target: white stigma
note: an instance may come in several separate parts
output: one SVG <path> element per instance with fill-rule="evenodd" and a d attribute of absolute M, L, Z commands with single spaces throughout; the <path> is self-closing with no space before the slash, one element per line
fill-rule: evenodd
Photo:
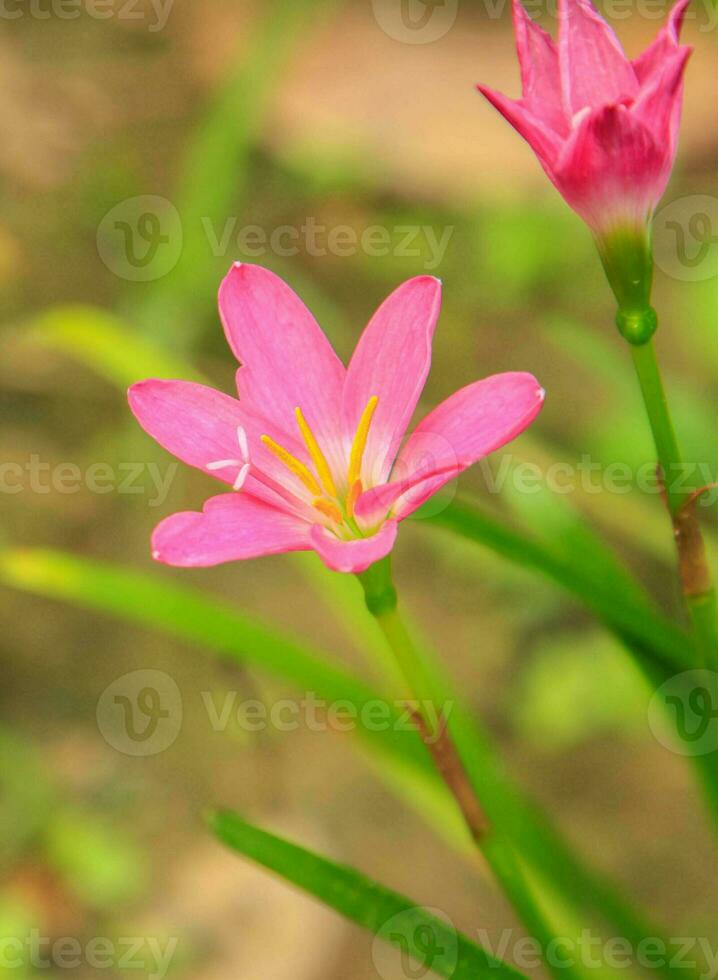
<path fill-rule="evenodd" d="M 240 452 L 240 459 L 231 458 L 213 461 L 206 464 L 206 469 L 211 472 L 222 469 L 232 467 L 239 467 L 239 472 L 233 484 L 233 489 L 237 491 L 241 490 L 249 474 L 251 466 L 249 455 L 249 447 L 247 433 L 243 426 L 239 425 L 236 430 L 236 434 Z"/>

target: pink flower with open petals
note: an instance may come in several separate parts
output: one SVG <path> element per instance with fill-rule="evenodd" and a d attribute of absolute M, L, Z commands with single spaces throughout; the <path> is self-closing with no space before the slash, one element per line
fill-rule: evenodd
<path fill-rule="evenodd" d="M 499 374 L 464 387 L 426 416 L 402 447 L 402 442 L 429 372 L 432 337 L 440 306 L 440 282 L 426 275 L 406 281 L 383 302 L 367 326 L 346 369 L 322 331 L 296 294 L 278 277 L 262 267 L 236 263 L 220 285 L 219 306 L 228 342 L 241 365 L 237 373 L 238 399 L 202 385 L 180 381 L 146 380 L 129 388 L 130 407 L 144 429 L 172 454 L 229 484 L 231 491 L 208 499 L 202 512 L 179 512 L 162 521 L 152 534 L 153 558 L 174 566 L 204 566 L 269 554 L 314 549 L 332 570 L 360 573 L 390 552 L 396 537 L 398 523 L 463 469 L 516 437 L 537 415 L 545 393 L 529 373 Z"/>
<path fill-rule="evenodd" d="M 684 69 L 692 48 L 679 44 L 679 30 L 689 0 L 679 0 L 666 25 L 645 52 L 633 62 L 627 59 L 611 27 L 599 15 L 588 0 L 560 0 L 557 44 L 528 15 L 519 0 L 513 0 L 514 19 L 523 93 L 520 100 L 513 100 L 483 85 L 478 88 L 529 143 L 547 174 L 568 203 L 588 224 L 600 240 L 616 232 L 636 232 L 645 239 L 647 225 L 668 181 L 676 153 L 682 101 Z"/>

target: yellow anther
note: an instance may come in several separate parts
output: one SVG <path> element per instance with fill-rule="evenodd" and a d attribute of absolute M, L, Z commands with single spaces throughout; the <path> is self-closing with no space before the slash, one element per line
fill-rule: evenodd
<path fill-rule="evenodd" d="M 371 423 L 378 401 L 378 396 L 371 396 L 361 416 L 353 442 L 350 455 L 348 474 L 348 482 L 351 489 L 360 476 L 363 456 Z"/>
<path fill-rule="evenodd" d="M 346 501 L 346 510 L 348 518 L 351 519 L 354 517 L 354 509 L 357 501 L 363 490 L 362 480 L 358 479 L 350 486 Z"/>
<path fill-rule="evenodd" d="M 333 497 L 337 497 L 337 492 L 328 463 L 321 449 L 302 412 L 300 407 L 295 407 L 295 413 L 299 428 L 320 479 L 329 495 Z"/>
<path fill-rule="evenodd" d="M 322 490 L 314 476 L 304 463 L 299 460 L 284 448 L 267 435 L 262 435 L 261 440 L 274 455 L 292 472 L 299 478 L 313 495 L 319 497 L 322 495 Z"/>
<path fill-rule="evenodd" d="M 341 524 L 343 520 L 341 510 L 337 504 L 324 498 L 319 498 L 313 501 L 313 505 L 318 511 L 336 522 Z"/>

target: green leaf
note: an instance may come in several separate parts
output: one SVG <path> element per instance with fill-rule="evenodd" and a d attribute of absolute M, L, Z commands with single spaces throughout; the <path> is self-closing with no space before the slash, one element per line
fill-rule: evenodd
<path fill-rule="evenodd" d="M 441 512 L 426 519 L 437 525 L 450 530 L 486 547 L 521 566 L 541 572 L 575 596 L 617 635 L 638 648 L 664 670 L 674 671 L 688 669 L 694 664 L 692 645 L 687 633 L 670 620 L 655 611 L 649 602 L 641 600 L 632 590 L 614 589 L 598 567 L 598 575 L 579 553 L 573 559 L 555 554 L 549 547 L 532 537 L 516 532 L 482 511 L 478 506 L 464 499 L 457 499 Z"/>
<path fill-rule="evenodd" d="M 0 552 L 0 580 L 9 586 L 109 613 L 130 622 L 156 629 L 213 650 L 222 657 L 261 668 L 306 692 L 311 691 L 329 702 L 350 701 L 357 709 L 357 731 L 384 746 L 384 751 L 397 752 L 425 770 L 430 767 L 424 748 L 415 732 L 402 730 L 390 721 L 384 726 L 364 723 L 364 711 L 378 700 L 386 700 L 342 669 L 331 664 L 328 657 L 218 600 L 160 576 L 49 550 L 19 549 Z"/>
<path fill-rule="evenodd" d="M 522 536 L 483 513 L 474 504 L 458 500 L 430 520 L 488 548 L 518 565 L 539 571 L 575 596 L 608 626 L 635 657 L 638 664 L 654 689 L 676 673 L 694 666 L 695 651 L 688 635 L 671 621 L 655 613 L 653 609 L 620 594 L 616 595 L 606 590 L 604 582 L 581 563 L 556 557 L 547 547 L 531 538 Z M 552 863 L 554 875 L 564 877 L 557 887 L 568 892 L 576 891 L 576 900 L 581 902 L 581 893 L 590 888 L 597 908 L 601 905 L 609 909 L 606 918 L 617 923 L 632 913 L 620 897 L 612 894 L 612 890 L 578 865 L 557 833 L 536 814 L 529 822 L 545 850 L 534 855 L 537 864 Z M 696 756 L 692 759 L 714 823 L 718 824 L 718 772 L 710 756 Z M 485 760 L 485 752 L 481 752 L 475 760 L 477 776 Z M 471 747 L 471 723 L 468 719 L 466 744 Z M 508 812 L 512 819 L 517 812 L 515 807 Z M 626 927 L 623 935 L 631 936 L 630 927 Z M 564 874 L 573 863 L 572 872 Z M 513 832 L 522 833 L 518 825 Z"/>
<path fill-rule="evenodd" d="M 436 975 L 457 980 L 475 980 L 492 977 L 514 980 L 524 975 L 495 958 L 453 928 L 450 923 L 415 905 L 411 900 L 385 888 L 351 868 L 339 865 L 247 823 L 235 814 L 226 811 L 210 814 L 209 823 L 216 836 L 227 846 L 273 872 L 329 906 L 351 921 L 369 930 Z"/>
<path fill-rule="evenodd" d="M 139 335 L 133 327 L 112 313 L 92 306 L 70 305 L 50 308 L 23 327 L 23 336 L 28 342 L 61 352 L 86 365 L 110 382 L 124 389 L 139 379 L 149 377 L 177 378 L 202 381 L 201 375 L 188 364 L 171 356 L 145 337 Z"/>
<path fill-rule="evenodd" d="M 546 548 L 557 557 L 574 564 L 578 555 L 583 567 L 590 567 L 594 578 L 602 580 L 613 593 L 618 603 L 627 597 L 646 606 L 650 601 L 644 590 L 601 537 L 576 508 L 567 495 L 554 492 L 544 479 L 532 480 L 529 493 L 516 479 L 505 479 L 501 497 L 521 519 L 524 527 L 533 529 Z M 534 466 L 538 475 L 546 472 L 555 456 L 551 456 L 529 440 L 522 440 L 518 452 L 508 457 L 509 473 L 524 465 Z"/>

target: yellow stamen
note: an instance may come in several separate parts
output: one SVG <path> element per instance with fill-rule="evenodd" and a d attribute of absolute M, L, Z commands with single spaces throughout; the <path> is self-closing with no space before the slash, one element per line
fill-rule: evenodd
<path fill-rule="evenodd" d="M 299 460 L 284 448 L 267 435 L 262 435 L 261 440 L 274 455 L 292 472 L 300 479 L 313 495 L 318 497 L 322 495 L 322 490 L 317 481 L 308 468 Z"/>
<path fill-rule="evenodd" d="M 363 490 L 362 480 L 358 479 L 357 478 L 351 486 L 346 499 L 346 511 L 349 519 L 353 519 L 354 515 L 354 509 L 357 501 Z"/>
<path fill-rule="evenodd" d="M 295 407 L 295 413 L 300 430 L 319 477 L 329 495 L 333 497 L 337 497 L 337 492 L 328 463 L 314 435 L 304 417 L 300 407 Z"/>
<path fill-rule="evenodd" d="M 342 514 L 337 504 L 332 501 L 329 501 L 323 498 L 319 498 L 313 501 L 313 505 L 318 511 L 336 522 L 341 524 L 343 519 Z"/>
<path fill-rule="evenodd" d="M 378 396 L 371 396 L 361 416 L 351 449 L 348 474 L 348 482 L 351 489 L 360 476 L 363 456 L 373 415 L 378 402 Z"/>

